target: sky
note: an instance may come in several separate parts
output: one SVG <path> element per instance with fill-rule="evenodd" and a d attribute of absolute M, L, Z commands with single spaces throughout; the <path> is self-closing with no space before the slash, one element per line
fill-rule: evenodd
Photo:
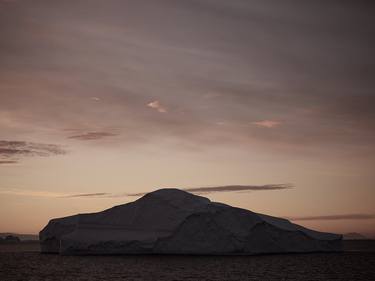
<path fill-rule="evenodd" d="M 294 222 L 313 229 L 339 233 L 358 232 L 375 237 L 375 78 L 375 22 L 373 1 L 179 0 L 64 0 L 0 0 L 0 232 L 38 233 L 51 218 L 97 211 L 134 200 L 146 192 L 165 187 L 181 188 L 224 203 L 262 213 L 289 218 Z"/>

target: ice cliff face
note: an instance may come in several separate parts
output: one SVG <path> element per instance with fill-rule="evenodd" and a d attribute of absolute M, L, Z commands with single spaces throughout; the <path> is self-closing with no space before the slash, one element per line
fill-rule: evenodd
<path fill-rule="evenodd" d="M 287 220 L 260 214 L 219 203 L 211 202 L 209 199 L 176 189 L 162 189 L 147 194 L 134 202 L 117 206 L 101 212 L 89 214 L 83 214 L 51 220 L 40 233 L 41 251 L 45 253 L 57 253 L 70 255 L 85 254 L 249 254 L 303 252 L 328 251 L 341 251 L 341 235 L 313 231 L 292 223 Z"/>

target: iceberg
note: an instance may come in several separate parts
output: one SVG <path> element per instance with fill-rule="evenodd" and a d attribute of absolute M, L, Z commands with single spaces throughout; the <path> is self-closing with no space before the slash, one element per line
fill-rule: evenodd
<path fill-rule="evenodd" d="M 149 193 L 133 202 L 121 205 L 96 213 L 82 214 L 61 218 L 53 219 L 41 230 L 39 235 L 42 253 L 58 253 L 64 255 L 164 254 L 219 255 L 229 254 L 244 255 L 279 253 L 295 253 L 340 251 L 342 246 L 342 235 L 314 231 L 290 222 L 286 219 L 269 216 L 211 201 L 207 198 L 189 193 L 178 189 L 161 189 Z"/>

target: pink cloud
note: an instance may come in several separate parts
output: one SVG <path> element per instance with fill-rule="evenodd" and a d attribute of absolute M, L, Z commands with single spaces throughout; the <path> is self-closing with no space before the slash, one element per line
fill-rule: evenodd
<path fill-rule="evenodd" d="M 273 128 L 281 124 L 282 123 L 278 121 L 268 120 L 260 120 L 262 121 L 252 122 L 253 125 L 259 126 L 257 127 Z"/>
<path fill-rule="evenodd" d="M 161 113 L 166 113 L 167 111 L 167 109 L 163 106 L 161 104 L 158 100 L 154 100 L 156 101 L 153 101 L 147 104 L 147 106 L 156 110 Z"/>

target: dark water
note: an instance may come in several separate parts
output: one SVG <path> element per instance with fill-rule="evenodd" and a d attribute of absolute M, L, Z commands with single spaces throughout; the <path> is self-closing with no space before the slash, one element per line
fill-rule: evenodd
<path fill-rule="evenodd" d="M 280 255 L 248 256 L 121 256 L 86 256 L 82 257 L 72 256 L 46 255 L 35 252 L 1 252 L 0 257 L 0 280 L 4 281 L 11 280 L 52 280 L 57 281 L 82 280 L 375 280 L 375 252 L 352 252 L 324 254 Z"/>

